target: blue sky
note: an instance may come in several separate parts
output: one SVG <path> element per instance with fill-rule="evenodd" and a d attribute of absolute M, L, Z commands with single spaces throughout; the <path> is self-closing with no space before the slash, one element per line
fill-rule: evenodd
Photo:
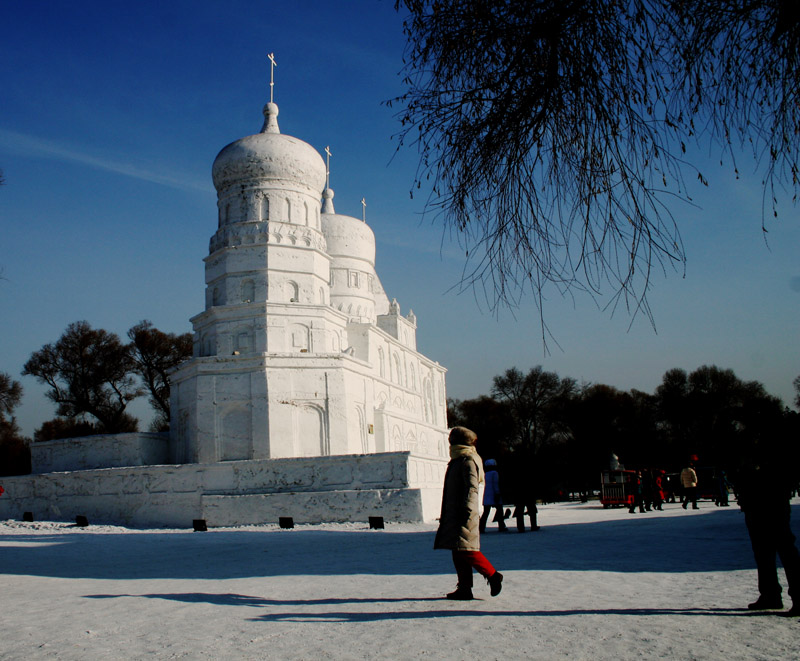
<path fill-rule="evenodd" d="M 490 392 L 492 377 L 515 365 L 524 370 L 539 364 L 564 376 L 652 392 L 668 368 L 694 369 L 705 363 L 733 369 L 740 378 L 758 380 L 788 404 L 793 398 L 792 380 L 800 373 L 800 225 L 788 195 L 780 199 L 782 216 L 769 222 L 766 244 L 760 229 L 762 192 L 750 161 L 740 161 L 741 180 L 712 153 L 698 157 L 711 186 L 690 189 L 696 205 L 674 204 L 688 256 L 687 270 L 655 275 L 650 297 L 656 323 L 603 309 L 611 296 L 564 298 L 552 290 L 545 303 L 546 320 L 561 348 L 543 349 L 537 310 L 530 300 L 513 312 L 490 313 L 471 293 L 454 293 L 463 265 L 463 251 L 421 214 L 423 200 L 409 198 L 418 159 L 410 148 L 395 155 L 396 117 L 382 102 L 401 92 L 402 20 L 390 0 L 229 2 L 60 2 L 4 0 L 0 36 L 0 164 L 7 182 L 0 190 L 0 319 L 0 368 L 22 382 L 26 394 L 16 415 L 26 435 L 54 414 L 54 406 L 43 397 L 44 388 L 19 372 L 32 352 L 57 339 L 69 323 L 81 319 L 124 336 L 128 328 L 145 318 L 164 331 L 185 332 L 204 301 L 203 259 L 216 226 L 215 194 L 209 173 L 215 156 L 229 142 L 261 130 L 261 109 L 269 96 L 269 52 L 276 53 L 275 94 L 281 129 L 322 150 L 331 147 L 331 180 L 337 212 L 360 217 L 362 196 L 377 240 L 377 269 L 388 295 L 418 316 L 418 349 L 448 368 L 448 396 L 466 398 Z M 149 421 L 149 408 L 142 399 L 133 411 Z"/>

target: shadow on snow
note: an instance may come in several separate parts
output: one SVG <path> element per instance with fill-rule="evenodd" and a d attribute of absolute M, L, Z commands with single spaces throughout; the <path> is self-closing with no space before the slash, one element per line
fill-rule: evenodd
<path fill-rule="evenodd" d="M 668 615 L 701 616 L 752 617 L 776 615 L 768 612 L 755 612 L 744 609 L 704 608 L 623 608 L 555 610 L 483 610 L 480 599 L 470 603 L 473 608 L 447 601 L 444 597 L 430 598 L 331 598 L 304 600 L 280 600 L 230 593 L 219 594 L 211 593 L 150 594 L 86 595 L 90 599 L 140 598 L 149 599 L 161 599 L 186 603 L 203 603 L 218 606 L 241 606 L 258 608 L 336 606 L 375 604 L 421 603 L 439 601 L 452 604 L 453 608 L 442 610 L 398 611 L 336 611 L 314 612 L 269 613 L 250 618 L 249 621 L 270 622 L 365 622 L 392 620 L 427 619 L 442 617 L 481 617 L 485 616 L 502 617 L 561 617 L 595 615 L 640 616 L 659 616 Z"/>
<path fill-rule="evenodd" d="M 176 532 L 99 533 L 80 531 L 47 535 L 0 535 L 0 574 L 99 579 L 221 579 L 253 577 L 315 575 L 439 575 L 452 573 L 450 553 L 432 550 L 434 534 L 432 527 L 420 532 L 309 530 L 211 530 L 206 533 Z M 544 526 L 540 532 L 498 534 L 491 529 L 482 538 L 482 550 L 501 571 L 709 572 L 751 569 L 755 567 L 744 522 L 738 507 L 695 515 L 658 516 L 547 526 L 546 517 L 539 517 Z"/>

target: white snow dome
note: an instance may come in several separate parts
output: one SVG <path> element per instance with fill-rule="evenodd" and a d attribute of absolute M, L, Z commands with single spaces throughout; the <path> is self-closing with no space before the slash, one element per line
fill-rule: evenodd
<path fill-rule="evenodd" d="M 333 190 L 326 188 L 323 195 L 321 226 L 331 260 L 331 275 L 330 300 L 333 307 L 347 314 L 351 321 L 376 323 L 378 315 L 388 314 L 389 302 L 375 270 L 376 243 L 373 231 L 364 221 L 349 216 L 336 214 L 333 207 Z"/>
<path fill-rule="evenodd" d="M 322 230 L 326 240 L 328 252 L 332 257 L 341 257 L 352 258 L 365 261 L 371 266 L 375 266 L 376 247 L 374 234 L 370 227 L 363 221 L 349 216 L 336 214 L 333 209 L 333 190 L 328 188 L 323 191 L 322 222 Z"/>
<path fill-rule="evenodd" d="M 326 175 L 325 163 L 319 153 L 311 146 L 302 140 L 280 133 L 277 120 L 278 105 L 270 102 L 264 106 L 265 121 L 260 133 L 244 137 L 224 147 L 217 156 L 212 167 L 213 184 L 219 193 L 234 185 L 239 185 L 249 182 L 273 181 L 312 191 L 317 197 L 324 187 Z"/>

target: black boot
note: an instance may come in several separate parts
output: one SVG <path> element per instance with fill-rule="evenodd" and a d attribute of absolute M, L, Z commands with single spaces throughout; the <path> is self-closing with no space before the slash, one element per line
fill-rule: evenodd
<path fill-rule="evenodd" d="M 490 593 L 492 597 L 497 596 L 501 592 L 502 588 L 503 575 L 499 572 L 496 571 L 492 576 L 487 579 L 490 587 Z"/>
<path fill-rule="evenodd" d="M 471 588 L 463 588 L 459 585 L 455 591 L 447 594 L 445 598 L 452 600 L 473 600 L 473 594 Z"/>
<path fill-rule="evenodd" d="M 775 610 L 783 608 L 782 600 L 780 596 L 768 598 L 761 596 L 756 601 L 748 605 L 748 610 Z"/>

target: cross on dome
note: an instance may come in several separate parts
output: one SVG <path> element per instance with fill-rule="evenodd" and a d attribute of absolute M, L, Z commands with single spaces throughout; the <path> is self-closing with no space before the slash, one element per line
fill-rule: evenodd
<path fill-rule="evenodd" d="M 332 156 L 332 152 L 330 150 L 329 146 L 326 146 L 325 150 L 326 156 L 326 189 L 330 187 L 330 157 Z"/>
<path fill-rule="evenodd" d="M 280 133 L 277 119 L 279 111 L 277 104 L 274 103 L 274 69 L 277 65 L 275 60 L 274 53 L 269 53 L 268 58 L 271 64 L 270 75 L 270 100 L 264 107 L 263 111 L 264 117 L 264 123 L 260 133 Z"/>
<path fill-rule="evenodd" d="M 274 69 L 277 65 L 275 60 L 274 53 L 268 54 L 268 58 L 271 64 L 270 77 L 270 103 L 273 103 L 274 73 Z"/>

